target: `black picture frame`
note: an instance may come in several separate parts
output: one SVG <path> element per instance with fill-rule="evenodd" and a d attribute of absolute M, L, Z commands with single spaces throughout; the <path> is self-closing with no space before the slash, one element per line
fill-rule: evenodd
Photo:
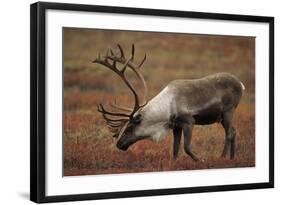
<path fill-rule="evenodd" d="M 39 203 L 84 200 L 91 200 L 117 198 L 161 195 L 180 194 L 204 192 L 239 190 L 251 189 L 270 188 L 274 188 L 274 18 L 272 17 L 210 13 L 164 10 L 137 8 L 115 7 L 91 5 L 56 3 L 39 2 L 31 5 L 30 10 L 30 199 L 35 202 Z M 118 192 L 96 193 L 66 195 L 46 196 L 46 166 L 45 155 L 46 137 L 45 119 L 46 113 L 46 81 L 45 79 L 46 69 L 45 65 L 46 61 L 45 57 L 46 17 L 46 13 L 47 9 L 74 11 L 98 12 L 105 13 L 112 13 L 145 15 L 167 17 L 173 17 L 222 20 L 254 22 L 261 22 L 269 24 L 269 105 L 269 169 L 269 181 L 260 183 L 234 184 L 215 186 L 194 187 L 151 190 L 135 190 Z"/>

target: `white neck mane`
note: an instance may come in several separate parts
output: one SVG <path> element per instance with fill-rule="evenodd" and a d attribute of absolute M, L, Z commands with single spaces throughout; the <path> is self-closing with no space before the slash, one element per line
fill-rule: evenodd
<path fill-rule="evenodd" d="M 142 124 L 137 131 L 136 135 L 149 135 L 153 141 L 159 142 L 159 141 L 167 136 L 169 129 L 168 125 L 172 110 L 173 94 L 169 88 L 170 87 L 165 87 L 160 93 L 151 100 L 148 103 L 142 110 L 142 114 L 143 118 L 142 120 Z"/>
<path fill-rule="evenodd" d="M 170 87 L 165 87 L 159 94 L 149 101 L 147 105 L 143 108 L 144 118 L 148 120 L 157 121 L 164 121 L 169 120 L 171 112 L 171 107 L 173 99 L 172 93 L 169 88 Z"/>

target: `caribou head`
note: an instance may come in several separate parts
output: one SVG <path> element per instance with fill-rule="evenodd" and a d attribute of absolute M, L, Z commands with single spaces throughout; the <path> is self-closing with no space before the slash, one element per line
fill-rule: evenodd
<path fill-rule="evenodd" d="M 147 86 L 145 81 L 141 73 L 140 74 L 140 69 L 146 59 L 146 53 L 141 61 L 137 66 L 134 62 L 134 57 L 135 51 L 134 44 L 132 45 L 131 54 L 130 58 L 126 58 L 122 48 L 118 43 L 118 51 L 113 53 L 112 49 L 108 49 L 107 53 L 103 56 L 100 55 L 92 62 L 100 64 L 108 68 L 118 75 L 129 89 L 134 97 L 134 104 L 133 108 L 131 108 L 119 105 L 115 102 L 110 104 L 111 108 L 116 109 L 113 111 L 106 109 L 104 105 L 100 104 L 97 107 L 97 111 L 101 113 L 114 137 L 118 138 L 117 145 L 118 149 L 126 150 L 130 145 L 139 140 L 150 136 L 137 135 L 136 132 L 137 128 L 141 125 L 142 119 L 142 108 L 147 104 L 146 100 L 147 92 Z M 137 78 L 141 81 L 144 88 L 143 100 L 141 100 L 134 86 L 127 78 L 125 74 L 128 69 L 130 69 L 136 74 Z"/>

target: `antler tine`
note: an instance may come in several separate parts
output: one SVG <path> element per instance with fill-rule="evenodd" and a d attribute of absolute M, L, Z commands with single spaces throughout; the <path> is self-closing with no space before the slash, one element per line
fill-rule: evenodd
<path fill-rule="evenodd" d="M 98 112 L 102 112 L 101 113 L 110 115 L 115 116 L 129 117 L 131 116 L 123 113 L 121 113 L 111 112 L 106 110 L 102 104 L 99 104 L 97 107 Z"/>
<path fill-rule="evenodd" d="M 113 57 L 114 55 L 114 54 L 112 50 L 113 49 L 110 49 L 110 53 Z"/>
<path fill-rule="evenodd" d="M 106 121 L 106 123 L 108 126 L 115 127 L 119 127 L 124 123 L 121 122 L 117 123 L 109 122 L 111 121 Z"/>
<path fill-rule="evenodd" d="M 113 119 L 106 116 L 107 115 L 102 113 L 103 116 L 106 121 L 115 122 L 123 122 L 124 120 L 124 122 L 128 120 L 129 119 Z"/>
<path fill-rule="evenodd" d="M 134 44 L 132 44 L 131 58 L 133 60 L 134 59 L 135 49 Z"/>
<path fill-rule="evenodd" d="M 116 138 L 118 137 L 118 134 L 117 134 L 121 128 L 117 128 L 113 127 L 115 128 L 109 127 L 109 131 L 114 134 L 116 135 L 112 136 Z"/>
<path fill-rule="evenodd" d="M 139 69 L 143 64 L 146 59 L 146 55 L 145 53 L 144 57 L 141 62 L 137 67 Z"/>
<path fill-rule="evenodd" d="M 118 108 L 116 109 L 122 110 L 128 112 L 132 112 L 133 110 L 133 109 L 118 105 L 117 106 L 116 100 L 115 98 L 114 103 L 110 103 L 110 107 L 111 106 L 114 108 Z"/>
<path fill-rule="evenodd" d="M 131 58 L 127 60 L 123 67 L 120 71 L 124 74 L 125 71 L 129 63 L 132 59 L 133 58 Z"/>
<path fill-rule="evenodd" d="M 112 119 L 107 117 L 105 113 L 102 113 L 102 115 L 106 121 L 106 125 L 107 124 L 109 128 L 112 133 L 118 133 L 118 132 L 123 125 L 129 120 L 127 119 Z M 103 111 L 97 106 L 98 107 L 98 111 L 101 112 Z"/>
<path fill-rule="evenodd" d="M 106 54 L 105 59 L 108 59 L 110 52 L 110 48 L 108 48 Z"/>
<path fill-rule="evenodd" d="M 99 62 L 101 58 L 100 53 L 98 53 L 96 59 L 91 62 L 94 63 L 98 63 Z"/>
<path fill-rule="evenodd" d="M 119 45 L 121 44 L 117 44 L 118 47 L 120 51 L 121 57 L 122 59 L 124 56 L 124 52 L 121 46 Z"/>

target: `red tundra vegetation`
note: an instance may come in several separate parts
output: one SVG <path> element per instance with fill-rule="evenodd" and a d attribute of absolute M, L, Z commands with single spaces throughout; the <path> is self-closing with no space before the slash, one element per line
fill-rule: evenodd
<path fill-rule="evenodd" d="M 66 176 L 158 171 L 184 170 L 239 167 L 248 167 L 255 166 L 255 41 L 253 37 L 189 35 L 137 32 L 109 31 L 84 29 L 64 28 L 64 133 L 63 137 L 64 175 Z M 194 162 L 184 151 L 181 144 L 178 160 L 173 160 L 172 153 L 173 138 L 171 132 L 165 140 L 158 143 L 154 143 L 148 140 L 140 141 L 133 145 L 126 152 L 119 150 L 116 146 L 116 142 L 107 128 L 101 115 L 96 110 L 96 105 L 101 102 L 107 103 L 116 100 L 122 104 L 131 105 L 132 97 L 120 79 L 107 69 L 90 62 L 95 59 L 98 52 L 103 51 L 108 47 L 114 47 L 117 43 L 121 44 L 125 51 L 129 50 L 131 43 L 135 43 L 137 54 L 141 58 L 145 52 L 148 58 L 143 66 L 142 71 L 148 85 L 149 91 L 148 99 L 152 98 L 172 80 L 182 78 L 197 78 L 218 72 L 228 72 L 234 74 L 242 81 L 246 88 L 235 114 L 234 125 L 237 131 L 236 155 L 234 161 L 227 158 L 220 158 L 224 141 L 224 130 L 220 124 L 214 124 L 206 126 L 195 126 L 192 139 L 192 148 L 195 153 L 206 161 L 202 162 Z M 135 84 L 140 85 L 131 75 L 130 77 Z"/>

